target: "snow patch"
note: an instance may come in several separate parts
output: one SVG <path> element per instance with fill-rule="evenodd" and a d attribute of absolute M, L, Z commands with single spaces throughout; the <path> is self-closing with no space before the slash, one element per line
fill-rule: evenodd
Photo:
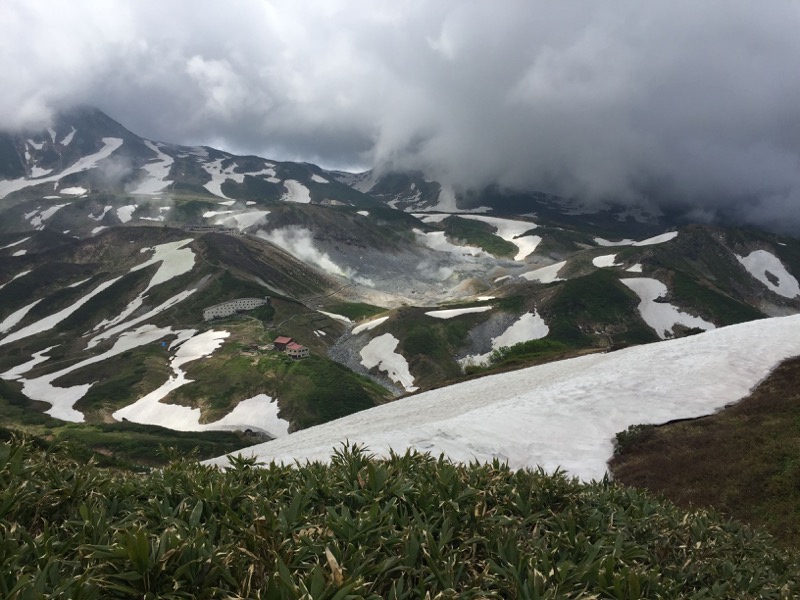
<path fill-rule="evenodd" d="M 42 301 L 42 299 L 38 299 L 10 314 L 0 323 L 0 333 L 5 333 L 10 330 L 23 320 L 29 311 Z"/>
<path fill-rule="evenodd" d="M 126 223 L 131 221 L 133 213 L 138 207 L 138 205 L 127 205 L 116 209 L 117 216 L 122 223 Z"/>
<path fill-rule="evenodd" d="M 287 191 L 282 197 L 281 200 L 285 202 L 306 203 L 310 203 L 311 199 L 310 192 L 307 187 L 298 181 L 289 179 L 282 182 Z"/>
<path fill-rule="evenodd" d="M 676 230 L 672 232 L 668 232 L 640 241 L 636 241 L 629 239 L 625 239 L 618 241 L 610 241 L 599 237 L 595 237 L 594 240 L 599 246 L 609 247 L 618 246 L 633 246 L 638 247 L 659 244 L 669 241 L 677 237 L 678 233 Z"/>
<path fill-rule="evenodd" d="M 53 171 L 53 169 L 44 169 L 34 165 L 31 169 L 31 176 L 34 178 L 38 178 L 47 175 Z"/>
<path fill-rule="evenodd" d="M 174 161 L 172 157 L 162 152 L 156 144 L 148 140 L 143 140 L 143 143 L 152 151 L 156 154 L 156 158 L 141 167 L 146 173 L 144 178 L 131 192 L 135 194 L 153 195 L 160 192 L 173 183 L 172 181 L 167 179 Z"/>
<path fill-rule="evenodd" d="M 63 146 L 67 146 L 72 142 L 75 132 L 76 134 L 76 128 L 72 127 L 70 132 L 64 136 L 64 137 L 59 143 Z"/>
<path fill-rule="evenodd" d="M 86 188 L 78 186 L 74 186 L 72 187 L 64 188 L 60 190 L 60 194 L 65 195 L 72 195 L 79 196 L 87 193 L 88 191 Z"/>
<path fill-rule="evenodd" d="M 355 335 L 365 331 L 371 330 L 377 327 L 388 320 L 390 316 L 384 316 L 365 323 L 360 324 L 353 328 L 351 333 Z"/>
<path fill-rule="evenodd" d="M 776 256 L 765 250 L 755 250 L 745 257 L 736 255 L 737 259 L 751 275 L 775 293 L 787 298 L 794 298 L 800 295 L 800 287 L 796 278 L 791 275 L 783 264 Z M 769 272 L 777 282 L 771 281 L 767 275 Z"/>
<path fill-rule="evenodd" d="M 518 251 L 514 258 L 515 261 L 520 261 L 533 253 L 542 239 L 540 236 L 532 235 L 522 236 L 528 231 L 537 227 L 535 223 L 514 220 L 487 216 L 461 214 L 457 217 L 484 222 L 494 227 L 497 236 L 517 246 Z"/>
<path fill-rule="evenodd" d="M 715 325 L 699 317 L 693 316 L 681 311 L 673 305 L 662 301 L 655 301 L 667 294 L 667 286 L 654 278 L 637 278 L 623 279 L 619 280 L 636 293 L 640 298 L 638 309 L 643 320 L 652 328 L 662 340 L 674 336 L 673 328 L 678 324 L 691 328 L 700 328 L 705 330 L 714 329 Z"/>
<path fill-rule="evenodd" d="M 13 277 L 8 282 L 1 284 L 0 285 L 0 289 L 1 289 L 11 282 L 28 274 L 32 272 L 31 270 L 27 270 L 19 273 Z"/>
<path fill-rule="evenodd" d="M 328 183 L 330 182 L 326 179 L 314 173 L 311 177 L 312 181 L 319 183 Z"/>
<path fill-rule="evenodd" d="M 21 244 L 29 240 L 31 236 L 29 236 L 16 241 L 9 244 L 0 248 L 0 250 L 10 248 Z"/>
<path fill-rule="evenodd" d="M 208 330 L 184 341 L 176 351 L 170 363 L 173 373 L 163 385 L 134 403 L 113 413 L 113 417 L 118 420 L 125 419 L 143 424 L 155 424 L 173 429 L 184 430 L 199 425 L 200 409 L 162 403 L 161 400 L 174 390 L 191 381 L 185 378 L 185 372 L 180 368 L 185 364 L 209 355 L 219 348 L 229 335 L 227 331 Z"/>
<path fill-rule="evenodd" d="M 561 262 L 534 270 L 520 275 L 524 278 L 530 281 L 537 281 L 544 284 L 551 283 L 557 281 L 562 281 L 565 279 L 558 278 L 558 272 L 565 266 L 567 261 L 561 261 Z"/>
<path fill-rule="evenodd" d="M 376 367 L 380 370 L 386 372 L 389 379 L 401 385 L 409 392 L 415 391 L 419 388 L 414 386 L 414 379 L 410 373 L 407 361 L 401 354 L 394 352 L 400 341 L 390 333 L 386 333 L 371 340 L 360 352 L 362 365 L 369 369 Z"/>
<path fill-rule="evenodd" d="M 345 316 L 320 310 L 316 311 L 332 319 L 345 323 L 352 323 L 351 319 Z"/>
<path fill-rule="evenodd" d="M 99 285 L 93 290 L 71 306 L 20 329 L 14 332 L 0 340 L 0 346 L 5 345 L 50 329 L 71 315 L 92 298 L 118 281 L 122 277 L 116 277 Z"/>
<path fill-rule="evenodd" d="M 473 365 L 482 365 L 487 363 L 493 351 L 497 350 L 503 347 L 509 347 L 519 343 L 546 337 L 549 332 L 549 328 L 542 318 L 535 311 L 524 314 L 501 334 L 491 340 L 491 351 L 481 355 L 469 355 L 458 361 L 462 368 Z"/>
<path fill-rule="evenodd" d="M 606 255 L 596 257 L 592 259 L 593 265 L 600 268 L 606 268 L 610 267 L 621 266 L 615 262 L 616 254 Z"/>
<path fill-rule="evenodd" d="M 434 318 L 446 320 L 465 314 L 480 313 L 491 310 L 494 306 L 481 306 L 479 307 L 473 307 L 457 309 L 447 309 L 430 311 L 423 313 L 426 315 Z"/>

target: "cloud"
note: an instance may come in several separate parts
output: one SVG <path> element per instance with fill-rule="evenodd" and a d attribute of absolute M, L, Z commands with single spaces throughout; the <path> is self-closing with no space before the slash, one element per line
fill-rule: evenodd
<path fill-rule="evenodd" d="M 796 35 L 800 3 L 774 3 L 767 7 L 741 0 L 594 3 L 509 0 L 501 4 L 470 0 L 390 2 L 386 0 L 314 0 L 307 2 L 241 0 L 225 3 L 78 0 L 66 4 L 35 0 L 7 0 L 0 8 L 0 126 L 13 127 L 46 120 L 53 110 L 73 102 L 93 103 L 144 137 L 188 144 L 207 143 L 235 152 L 315 162 L 331 167 L 419 168 L 455 187 L 468 188 L 490 183 L 571 195 L 588 202 L 614 200 L 635 204 L 645 197 L 674 209 L 758 223 L 800 221 L 800 85 L 794 58 L 800 55 L 800 36 Z"/>

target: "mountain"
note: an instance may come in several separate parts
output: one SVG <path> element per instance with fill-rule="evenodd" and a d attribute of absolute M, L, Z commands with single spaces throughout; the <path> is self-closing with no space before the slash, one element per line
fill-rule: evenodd
<path fill-rule="evenodd" d="M 691 335 L 739 323 L 800 312 L 800 242 L 773 234 L 674 222 L 666 215 L 611 206 L 590 208 L 546 193 L 490 188 L 461 191 L 418 173 L 342 173 L 307 164 L 236 155 L 208 147 L 189 147 L 142 139 L 96 109 L 83 107 L 63 113 L 44 131 L 0 133 L 0 369 L 6 396 L 62 419 L 92 424 L 127 420 L 185 430 L 217 428 L 250 429 L 275 437 L 382 404 L 400 396 L 491 373 Z M 203 309 L 232 299 L 269 297 L 269 303 L 254 311 L 206 322 Z M 310 349 L 311 358 L 295 361 L 269 346 L 278 335 L 291 337 Z"/>

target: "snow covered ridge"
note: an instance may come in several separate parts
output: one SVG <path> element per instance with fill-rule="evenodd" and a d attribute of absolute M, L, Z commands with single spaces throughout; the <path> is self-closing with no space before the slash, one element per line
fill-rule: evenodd
<path fill-rule="evenodd" d="M 559 467 L 586 480 L 604 476 L 608 459 L 612 456 L 614 435 L 635 423 L 660 423 L 679 418 L 694 418 L 712 413 L 744 397 L 785 358 L 800 355 L 800 315 L 743 323 L 688 337 L 640 346 L 605 354 L 595 354 L 459 383 L 412 396 L 249 448 L 241 453 L 264 461 L 329 460 L 333 448 L 347 440 L 367 446 L 375 455 L 386 456 L 390 448 L 402 453 L 407 448 L 444 454 L 456 461 L 488 461 L 498 457 L 514 468 L 542 466 L 549 471 Z M 208 463 L 225 466 L 228 458 L 222 456 Z"/>

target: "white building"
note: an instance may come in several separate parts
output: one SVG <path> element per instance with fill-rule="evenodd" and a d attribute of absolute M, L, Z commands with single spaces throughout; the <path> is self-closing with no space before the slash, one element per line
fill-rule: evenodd
<path fill-rule="evenodd" d="M 238 312 L 252 310 L 269 303 L 269 296 L 262 298 L 241 298 L 232 300 L 206 308 L 203 312 L 203 318 L 207 321 L 217 318 L 223 318 L 237 313 Z"/>

